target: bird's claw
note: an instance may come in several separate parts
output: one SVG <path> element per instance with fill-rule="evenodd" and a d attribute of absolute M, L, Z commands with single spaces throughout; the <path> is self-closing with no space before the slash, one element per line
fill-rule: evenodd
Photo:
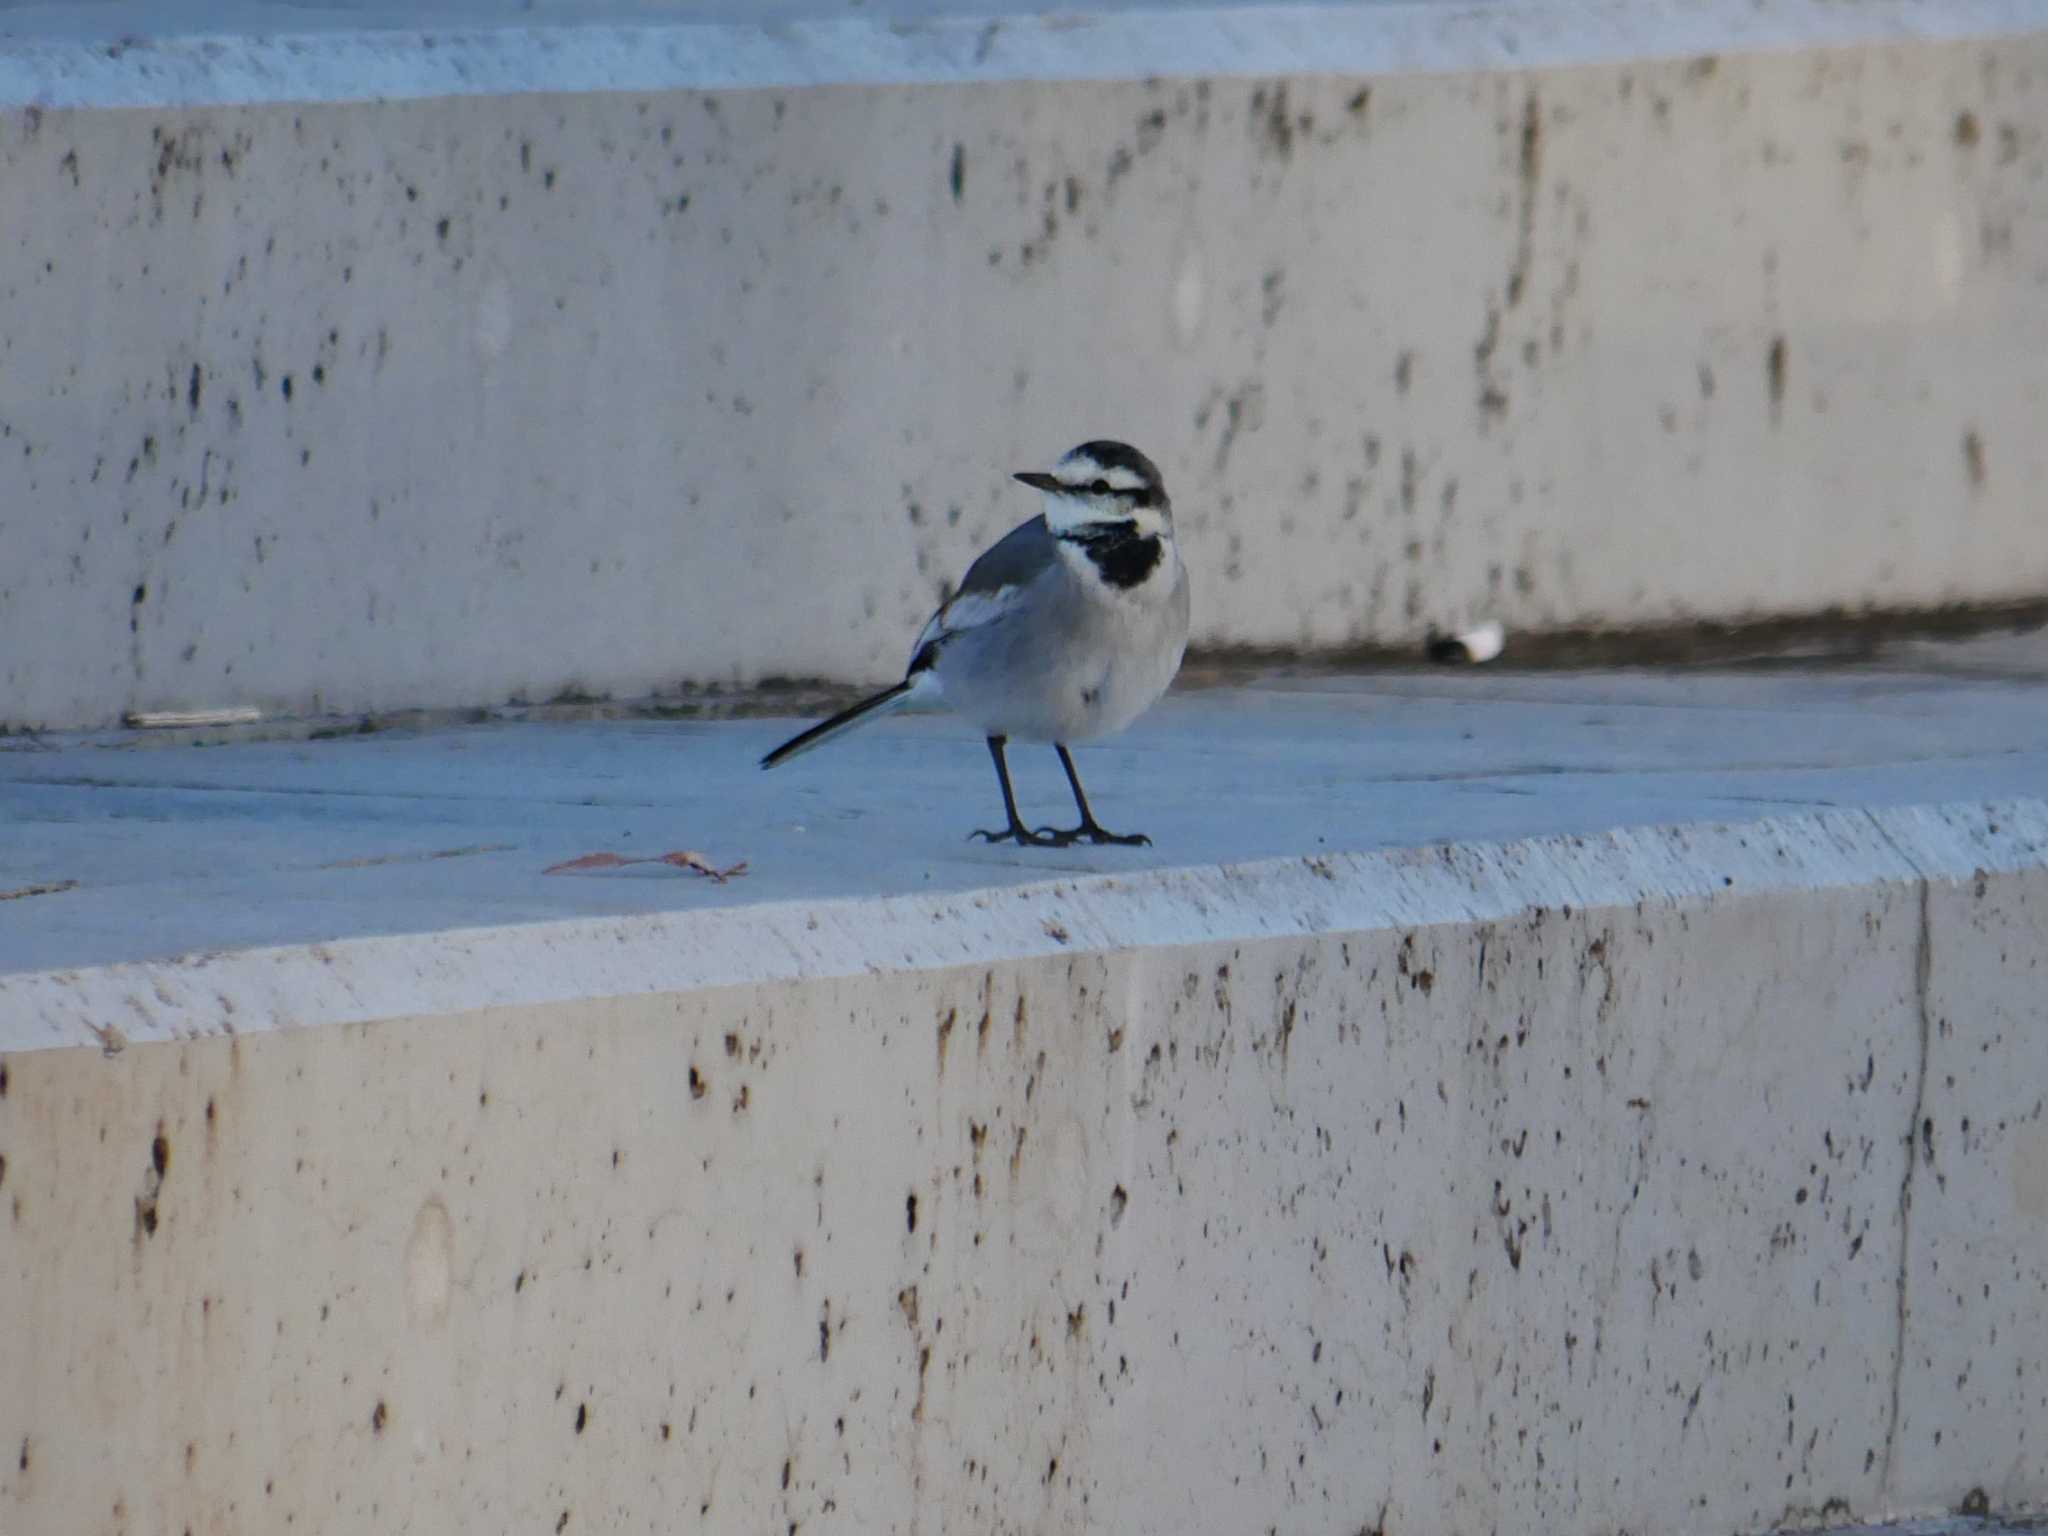
<path fill-rule="evenodd" d="M 1114 834 L 1098 827 L 1086 830 L 1090 840 L 1097 845 L 1109 844 L 1123 846 L 1151 846 L 1151 839 L 1143 833 L 1123 834 Z"/>
<path fill-rule="evenodd" d="M 990 843 L 1015 842 L 1020 846 L 1068 848 L 1084 840 L 1095 845 L 1150 846 L 1152 840 L 1144 834 L 1115 834 L 1092 823 L 1069 829 L 1043 827 L 1033 830 L 1019 825 L 1000 831 L 977 829 L 969 834 L 970 839 L 978 838 Z"/>
<path fill-rule="evenodd" d="M 1015 841 L 1019 846 L 1052 847 L 1066 847 L 1072 840 L 1057 829 L 1046 827 L 1033 830 L 1018 824 L 1000 831 L 977 829 L 969 833 L 970 840 L 978 838 L 992 844 Z"/>
<path fill-rule="evenodd" d="M 1151 840 L 1146 834 L 1116 834 L 1090 822 L 1063 833 L 1064 840 L 1069 843 L 1085 839 L 1095 845 L 1150 846 Z"/>

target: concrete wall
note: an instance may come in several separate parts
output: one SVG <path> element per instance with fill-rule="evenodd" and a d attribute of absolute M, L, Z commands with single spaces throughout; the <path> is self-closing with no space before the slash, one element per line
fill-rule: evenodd
<path fill-rule="evenodd" d="M 918 900 L 749 908 L 744 946 L 715 913 L 450 934 L 1 980 L 0 1182 L 0 1526 L 13 1531 L 361 1529 L 1354 1530 L 1757 1530 L 1775 1522 L 1953 1507 L 1980 1489 L 1996 1508 L 2048 1506 L 2048 1113 L 2048 806 L 2033 802 L 1273 863 Z M 121 1048 L 30 1047 L 121 1019 Z"/>
<path fill-rule="evenodd" d="M 33 53 L 52 94 L 0 117 L 0 724 L 94 725 L 128 708 L 251 702 L 295 712 L 481 703 L 795 675 L 893 677 L 919 621 L 977 548 L 1034 508 L 1007 476 L 1093 434 L 1130 436 L 1167 466 L 1196 578 L 1196 642 L 1315 649 L 1416 639 L 1430 627 L 1495 616 L 1517 631 L 2036 598 L 2048 593 L 2039 414 L 2048 376 L 2048 277 L 2031 255 L 2048 235 L 2048 33 L 1616 62 L 1611 6 L 1584 38 L 1530 48 L 1544 69 L 1397 73 L 1342 67 L 1249 79 L 1216 70 L 1312 56 L 1317 24 L 1355 42 L 1366 21 L 1252 8 L 1151 53 L 1128 17 L 1088 79 L 959 79 L 998 46 L 993 70 L 1045 68 L 1044 33 L 905 29 L 897 47 L 961 48 L 959 68 L 892 83 L 257 102 L 241 54 L 205 47 Z M 235 99 L 176 103 L 212 57 Z M 411 56 L 351 40 L 346 59 Z"/>

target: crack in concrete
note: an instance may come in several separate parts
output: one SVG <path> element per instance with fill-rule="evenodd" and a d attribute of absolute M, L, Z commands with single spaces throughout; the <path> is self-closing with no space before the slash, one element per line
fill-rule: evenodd
<path fill-rule="evenodd" d="M 1879 1497 L 1887 1502 L 1892 1498 L 1911 1310 L 1910 1278 L 1913 1255 L 1913 1191 L 1920 1160 L 1921 1126 L 1924 1118 L 1934 1033 L 1930 996 L 1933 955 L 1932 912 L 1933 878 L 1909 849 L 1901 845 L 1879 811 L 1869 809 L 1864 813 L 1877 833 L 1913 874 L 1918 890 L 1918 927 L 1915 958 L 1914 994 L 1918 1029 L 1918 1052 L 1912 1106 L 1905 1132 L 1905 1165 L 1901 1176 L 1898 1199 L 1900 1252 L 1895 1288 L 1895 1332 L 1884 1443 L 1879 1471 Z"/>
<path fill-rule="evenodd" d="M 1931 882 L 1923 872 L 1919 878 L 1919 905 L 1915 968 L 1915 997 L 1918 1019 L 1919 1048 L 1912 1109 L 1905 1133 L 1906 1158 L 1899 1191 L 1900 1253 L 1895 1292 L 1895 1339 L 1889 1386 L 1889 1402 L 1879 1484 L 1880 1496 L 1888 1502 L 1893 1488 L 1894 1461 L 1900 1423 L 1903 1375 L 1905 1369 L 1910 1315 L 1910 1269 L 1913 1257 L 1913 1189 L 1919 1161 L 1919 1128 L 1923 1120 L 1933 1034 L 1929 995 L 1932 964 Z M 1910 855 L 1892 845 L 1911 864 Z"/>

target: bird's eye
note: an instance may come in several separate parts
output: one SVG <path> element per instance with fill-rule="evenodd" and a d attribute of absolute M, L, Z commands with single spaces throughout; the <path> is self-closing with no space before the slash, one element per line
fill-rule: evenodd
<path fill-rule="evenodd" d="M 1111 488 L 1106 480 L 1097 478 L 1087 487 L 1092 495 L 1101 496 L 1109 494 Z"/>

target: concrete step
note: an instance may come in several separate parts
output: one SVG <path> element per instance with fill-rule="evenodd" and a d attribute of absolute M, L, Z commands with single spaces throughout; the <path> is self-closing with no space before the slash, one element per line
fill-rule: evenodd
<path fill-rule="evenodd" d="M 797 720 L 497 724 L 181 748 L 144 733 L 0 741 L 0 810 L 9 826 L 0 886 L 64 888 L 13 907 L 0 931 L 0 972 L 71 970 L 203 952 L 630 915 L 706 918 L 758 908 L 961 893 L 1343 854 L 1399 863 L 1414 849 L 1471 847 L 1843 812 L 2035 798 L 2048 783 L 2048 682 L 2033 674 L 2044 648 L 2039 639 L 1913 653 L 1985 659 L 1991 671 L 1868 668 L 1683 674 L 1452 672 L 1282 677 L 1176 693 L 1130 734 L 1076 753 L 1103 824 L 1148 832 L 1152 847 L 1021 851 L 970 840 L 968 832 L 1002 820 L 996 783 L 980 738 L 948 714 L 896 720 L 767 775 L 756 762 Z M 593 850 L 654 855 L 678 847 L 749 870 L 725 885 L 661 867 L 542 879 L 543 868 Z M 1050 749 L 1015 743 L 1009 755 L 1032 824 L 1068 819 L 1072 802 Z"/>
<path fill-rule="evenodd" d="M 2048 685 L 2006 655 L 1995 666 L 1681 675 L 1460 674 L 1282 679 L 1181 694 L 1123 739 L 1079 754 L 1104 822 L 1151 832 L 1152 848 L 1024 853 L 964 842 L 996 800 L 981 743 L 947 718 L 900 719 L 769 776 L 752 763 L 793 721 L 506 726 L 213 746 L 11 737 L 0 770 L 0 1369 L 0 1506 L 22 1530 L 209 1528 L 214 1513 L 260 1508 L 264 1528 L 666 1527 L 1035 1530 L 1769 1530 L 1955 1510 L 2047 1507 L 2048 1257 Z M 748 869 L 722 882 L 668 865 L 545 876 L 573 854 L 681 848 Z M 1048 752 L 1017 752 L 1033 820 L 1064 816 Z"/>
<path fill-rule="evenodd" d="M 1336 654 L 1497 619 L 1514 634 L 2018 603 L 2048 597 L 2038 402 L 2048 385 L 2048 291 L 2026 253 L 2043 246 L 2048 9 L 2037 0 L 1702 0 L 1698 3 L 1096 6 L 1052 13 L 979 4 L 547 4 L 516 13 L 480 4 L 212 4 L 6 7 L 0 62 L 0 507 L 33 509 L 0 527 L 0 726 L 103 726 L 129 710 L 256 705 L 292 713 L 456 707 L 790 677 L 889 681 L 925 615 L 978 549 L 1037 508 L 1007 477 L 1101 434 L 1131 438 L 1163 464 L 1194 574 L 1196 644 Z"/>

